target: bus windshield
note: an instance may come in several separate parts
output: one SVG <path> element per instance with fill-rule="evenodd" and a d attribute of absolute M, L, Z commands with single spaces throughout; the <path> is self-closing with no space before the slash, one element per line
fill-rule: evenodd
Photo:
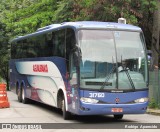
<path fill-rule="evenodd" d="M 122 90 L 138 90 L 147 88 L 148 77 L 147 68 L 147 62 L 146 58 L 144 42 L 142 33 L 138 32 L 128 31 L 121 31 L 101 30 L 80 30 L 78 34 L 78 39 L 81 50 L 82 56 L 80 66 L 80 87 L 91 90 L 117 90 L 115 89 Z"/>

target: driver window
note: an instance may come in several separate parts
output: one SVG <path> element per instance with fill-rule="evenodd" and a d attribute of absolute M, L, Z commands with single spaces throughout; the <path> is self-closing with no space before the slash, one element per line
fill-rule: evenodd
<path fill-rule="evenodd" d="M 72 53 L 70 56 L 70 84 L 73 85 L 77 84 L 77 77 L 76 66 L 74 64 L 74 58 Z"/>

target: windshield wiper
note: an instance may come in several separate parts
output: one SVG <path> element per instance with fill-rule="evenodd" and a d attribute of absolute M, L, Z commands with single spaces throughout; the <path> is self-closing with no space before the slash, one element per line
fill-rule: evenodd
<path fill-rule="evenodd" d="M 103 85 L 101 86 L 100 90 L 103 90 L 106 85 L 111 85 L 111 83 L 108 83 L 108 81 L 110 78 L 112 74 L 116 68 L 116 67 L 115 65 L 107 76 L 104 82 L 103 81 Z M 135 86 L 131 77 L 127 69 L 122 70 L 125 72 L 131 85 L 134 90 L 135 90 Z"/>
<path fill-rule="evenodd" d="M 135 87 L 132 79 L 127 69 L 124 69 L 125 72 L 131 85 L 134 90 L 135 90 Z"/>
<path fill-rule="evenodd" d="M 108 81 L 110 78 L 116 67 L 117 66 L 113 66 L 113 67 L 110 72 L 111 73 L 107 74 L 106 78 L 101 87 L 100 90 L 103 90 L 104 88 L 107 84 L 110 85 L 112 84 L 110 83 L 108 83 Z"/>
<path fill-rule="evenodd" d="M 124 71 L 126 74 L 130 83 L 132 87 L 132 89 L 136 90 L 135 89 L 135 87 L 131 77 L 128 71 L 130 69 L 128 68 L 127 67 L 127 60 L 123 60 L 122 58 L 122 54 L 121 57 L 121 65 L 123 66 L 121 66 L 123 70 L 121 71 Z"/>

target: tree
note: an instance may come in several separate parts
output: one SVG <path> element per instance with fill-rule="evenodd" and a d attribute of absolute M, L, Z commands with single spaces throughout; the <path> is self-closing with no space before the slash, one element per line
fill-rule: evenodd
<path fill-rule="evenodd" d="M 151 49 L 152 32 L 153 24 L 153 14 L 154 12 L 157 8 L 157 0 L 64 0 L 60 2 L 59 1 L 58 9 L 55 14 L 57 16 L 56 19 L 58 22 L 69 21 L 83 21 L 87 20 L 102 21 L 117 22 L 118 18 L 123 17 L 127 19 L 127 23 L 130 24 L 136 25 L 141 27 L 145 35 L 148 50 L 149 49 Z"/>
<path fill-rule="evenodd" d="M 0 48 L 1 46 L 0 51 L 0 76 L 6 81 L 7 85 L 7 89 L 9 89 L 9 75 L 8 71 L 9 71 L 8 65 L 9 59 L 9 50 L 8 39 L 5 35 L 5 33 L 4 29 L 5 25 L 1 23 L 0 24 Z"/>
<path fill-rule="evenodd" d="M 127 23 L 130 24 L 136 25 L 141 27 L 144 32 L 146 39 L 147 46 L 150 50 L 151 46 L 152 34 L 153 18 L 153 14 L 155 9 L 156 11 L 157 4 L 157 0 L 75 0 L 73 3 L 73 12 L 74 20 L 88 20 L 105 21 L 109 21 L 116 22 L 118 18 L 123 17 L 127 19 Z"/>
<path fill-rule="evenodd" d="M 54 18 L 54 11 L 56 10 L 57 4 L 57 0 L 1 0 L 0 3 L 0 19 L 2 23 L 0 23 L 1 24 L 0 43 L 1 48 L 0 51 L 0 76 L 6 81 L 8 89 L 9 87 L 9 81 L 8 70 L 9 72 L 8 63 L 10 58 L 9 57 L 9 52 L 10 48 L 9 41 L 17 36 L 23 35 L 36 31 L 37 29 L 38 28 L 51 24 Z"/>
<path fill-rule="evenodd" d="M 37 0 L 37 1 L 33 3 L 26 8 L 24 8 L 24 7 L 17 10 L 16 10 L 14 6 L 13 10 L 15 11 L 11 12 L 6 11 L 5 16 L 5 18 L 3 22 L 6 23 L 6 31 L 8 32 L 12 32 L 12 35 L 13 37 L 22 35 L 36 31 L 38 27 L 39 28 L 45 26 L 49 24 L 51 24 L 54 14 L 54 10 L 56 10 L 56 0 Z M 27 3 L 27 0 L 26 1 Z"/>
<path fill-rule="evenodd" d="M 12 32 L 8 32 L 6 23 L 5 24 L 6 18 L 6 14 L 10 14 L 10 13 L 20 9 L 23 8 L 25 8 L 32 3 L 31 0 L 1 0 L 0 3 L 0 48 L 1 46 L 0 51 L 0 77 L 4 79 L 2 80 L 5 80 L 7 84 L 7 88 L 9 91 L 9 67 L 8 63 L 9 65 L 10 52 L 10 48 L 9 41 L 12 35 Z"/>
<path fill-rule="evenodd" d="M 154 62 L 153 60 L 153 65 L 159 66 L 160 68 L 160 58 L 159 60 L 160 56 L 160 0 L 157 4 L 158 6 L 158 11 L 157 9 L 154 13 L 153 30 L 152 41 L 151 39 L 152 43 L 152 48 L 153 58 Z"/>

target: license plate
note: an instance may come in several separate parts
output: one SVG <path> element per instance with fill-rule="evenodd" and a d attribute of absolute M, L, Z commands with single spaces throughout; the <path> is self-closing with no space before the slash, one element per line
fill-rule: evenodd
<path fill-rule="evenodd" d="M 123 112 L 123 108 L 112 108 L 111 111 L 114 112 L 118 112 L 116 113 L 120 112 L 118 113 Z"/>

